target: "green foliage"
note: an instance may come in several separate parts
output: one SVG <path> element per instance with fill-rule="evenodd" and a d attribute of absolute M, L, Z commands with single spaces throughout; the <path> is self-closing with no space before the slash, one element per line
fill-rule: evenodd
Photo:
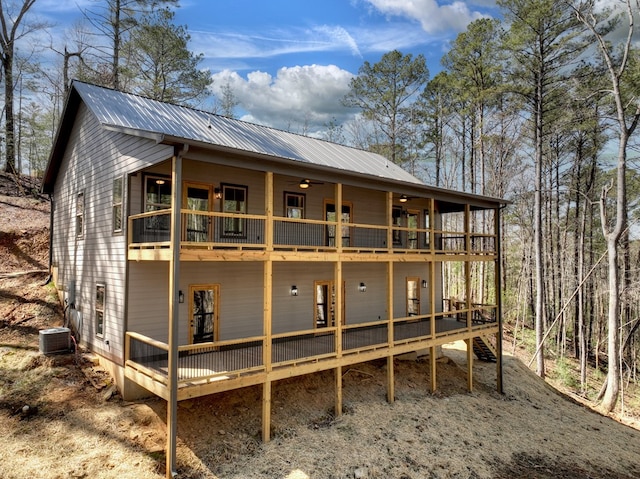
<path fill-rule="evenodd" d="M 212 81 L 208 70 L 201 70 L 197 67 L 202 59 L 202 55 L 195 55 L 188 50 L 188 43 L 190 38 L 184 26 L 177 26 L 173 24 L 175 14 L 166 7 L 143 17 L 138 27 L 132 31 L 130 40 L 126 47 L 131 56 L 127 72 L 133 92 L 161 101 L 179 104 L 186 104 L 203 98 L 209 93 L 208 88 Z"/>
<path fill-rule="evenodd" d="M 575 368 L 571 361 L 561 356 L 556 362 L 554 373 L 554 375 L 559 382 L 564 386 L 571 389 L 575 389 L 579 387 L 579 372 L 575 370 Z"/>
<path fill-rule="evenodd" d="M 395 163 L 401 164 L 406 159 L 402 157 L 402 141 L 407 141 L 412 130 L 411 125 L 414 119 L 411 106 L 428 81 L 429 73 L 424 56 L 420 54 L 414 58 L 411 54 L 403 55 L 399 50 L 394 50 L 383 55 L 380 61 L 373 65 L 366 61 L 360 68 L 357 76 L 351 80 L 349 93 L 343 98 L 344 105 L 361 109 L 364 117 L 373 122 L 375 126 L 382 132 L 384 139 L 381 143 L 388 145 L 389 151 L 388 157 Z"/>

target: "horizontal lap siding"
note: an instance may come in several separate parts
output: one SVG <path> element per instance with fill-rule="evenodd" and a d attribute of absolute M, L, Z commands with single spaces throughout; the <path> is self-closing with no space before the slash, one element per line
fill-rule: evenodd
<path fill-rule="evenodd" d="M 262 280 L 263 274 L 262 263 L 226 263 L 204 262 L 202 263 L 182 263 L 180 267 L 180 278 L 179 289 L 185 294 L 185 302 L 179 304 L 179 344 L 189 344 L 189 285 L 220 285 L 219 320 L 219 340 L 228 340 L 261 335 L 263 331 L 263 291 Z M 129 277 L 129 330 L 137 332 L 164 342 L 168 341 L 168 285 L 169 271 L 167 262 L 131 262 Z"/>
<path fill-rule="evenodd" d="M 122 360 L 125 317 L 126 232 L 114 234 L 112 230 L 112 194 L 113 180 L 160 158 L 166 158 L 171 149 L 151 141 L 104 130 L 85 107 L 80 105 L 54 188 L 53 261 L 59 268 L 59 288 L 66 288 L 71 280 L 76 280 L 76 307 L 82 314 L 81 344 L 116 361 Z M 98 282 L 106 285 L 106 295 L 103 337 L 97 337 L 95 327 L 95 289 Z M 84 234 L 82 238 L 75 238 L 75 198 L 80 191 L 84 191 Z M 128 195 L 125 190 L 125 212 Z"/>
<path fill-rule="evenodd" d="M 274 263 L 273 268 L 273 309 L 272 330 L 274 334 L 282 333 L 290 331 L 314 329 L 314 281 L 333 280 L 334 272 L 333 264 L 325 263 Z M 291 296 L 291 285 L 297 286 L 299 296 Z"/>
<path fill-rule="evenodd" d="M 356 263 L 343 264 L 343 277 L 345 284 L 345 324 L 357 324 L 387 319 L 387 274 L 386 265 L 381 263 L 372 264 Z M 359 289 L 360 283 L 364 283 L 367 290 L 362 293 Z"/>
<path fill-rule="evenodd" d="M 169 262 L 161 262 L 143 261 L 145 262 L 131 262 L 129 266 L 128 318 L 128 330 L 133 331 L 164 342 L 168 342 L 169 316 L 168 311 L 169 293 L 168 289 L 169 271 Z"/>
<path fill-rule="evenodd" d="M 422 280 L 427 280 L 427 284 L 430 283 L 428 263 L 398 263 L 394 265 L 394 284 L 393 307 L 394 317 L 402 317 L 406 315 L 407 306 L 406 302 L 407 298 L 407 277 L 414 277 L 418 278 L 419 283 L 418 287 L 420 291 L 420 314 L 430 314 L 430 287 L 422 288 L 421 284 Z"/>

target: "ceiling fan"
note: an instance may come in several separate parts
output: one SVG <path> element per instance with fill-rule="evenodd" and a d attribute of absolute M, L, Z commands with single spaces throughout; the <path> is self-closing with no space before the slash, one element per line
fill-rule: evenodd
<path fill-rule="evenodd" d="M 301 179 L 298 185 L 300 189 L 308 189 L 310 186 L 315 185 L 319 185 L 324 184 L 323 182 L 319 182 L 313 181 L 309 179 Z"/>
<path fill-rule="evenodd" d="M 401 195 L 397 197 L 399 202 L 401 203 L 405 203 L 412 199 L 419 198 L 416 196 L 411 196 L 404 194 Z"/>

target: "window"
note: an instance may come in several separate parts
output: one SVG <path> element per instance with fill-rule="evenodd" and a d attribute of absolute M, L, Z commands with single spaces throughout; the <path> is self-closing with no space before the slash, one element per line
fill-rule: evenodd
<path fill-rule="evenodd" d="M 113 180 L 112 193 L 112 224 L 113 232 L 122 232 L 123 216 L 123 187 L 124 181 L 123 177 L 118 177 Z"/>
<path fill-rule="evenodd" d="M 424 228 L 428 230 L 429 228 L 430 230 L 430 215 L 429 210 L 424 210 Z M 424 246 L 427 248 L 431 247 L 430 246 L 430 234 L 428 231 L 424 233 Z"/>
<path fill-rule="evenodd" d="M 305 194 L 300 194 L 284 192 L 285 198 L 285 216 L 288 218 L 303 219 L 305 216 Z"/>
<path fill-rule="evenodd" d="M 234 185 L 222 185 L 223 200 L 222 205 L 224 213 L 243 214 L 247 214 L 247 187 Z M 227 237 L 246 237 L 245 226 L 246 220 L 236 217 L 224 217 L 224 224 L 223 235 Z"/>
<path fill-rule="evenodd" d="M 171 180 L 163 177 L 147 176 L 145 179 L 145 211 L 148 212 L 171 208 L 171 191 L 172 187 Z"/>
<path fill-rule="evenodd" d="M 342 242 L 342 246 L 350 247 L 350 228 L 347 224 L 351 222 L 352 209 L 351 204 L 343 203 L 342 208 L 342 221 L 343 225 L 341 230 Z M 325 217 L 326 221 L 333 222 L 337 221 L 335 204 L 327 202 L 325 206 Z M 328 225 L 327 230 L 327 246 L 336 246 L 335 235 L 336 226 Z"/>
<path fill-rule="evenodd" d="M 105 308 L 106 286 L 103 284 L 96 284 L 95 311 L 95 331 L 96 335 L 102 337 L 104 334 L 104 314 Z"/>
<path fill-rule="evenodd" d="M 393 206 L 392 211 L 392 222 L 394 227 L 402 227 L 402 216 L 403 212 L 402 207 L 398 206 Z M 402 237 L 400 229 L 393 228 L 392 234 L 393 240 L 393 245 L 398 246 L 402 245 Z"/>
<path fill-rule="evenodd" d="M 144 207 L 145 212 L 149 212 L 170 209 L 171 205 L 171 199 L 172 185 L 171 180 L 166 177 L 154 176 L 145 176 Z M 145 218 L 144 227 L 146 235 L 152 235 L 147 237 L 149 241 L 156 240 L 156 241 L 168 239 L 170 228 L 170 214 L 164 214 Z"/>
<path fill-rule="evenodd" d="M 419 211 L 407 210 L 407 227 L 409 230 L 407 233 L 407 248 L 412 249 L 418 249 L 418 232 L 417 230 L 419 226 Z"/>
<path fill-rule="evenodd" d="M 76 202 L 76 211 L 75 215 L 76 219 L 75 223 L 76 227 L 76 237 L 83 237 L 84 219 L 84 209 L 85 205 L 84 198 L 84 192 L 77 193 Z"/>

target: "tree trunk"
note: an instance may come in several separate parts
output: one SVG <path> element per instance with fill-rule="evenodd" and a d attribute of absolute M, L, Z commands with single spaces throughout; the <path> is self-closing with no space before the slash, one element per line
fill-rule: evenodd
<path fill-rule="evenodd" d="M 13 66 L 13 51 L 4 51 L 2 59 L 2 64 L 4 77 L 5 109 L 5 156 L 6 160 L 5 171 L 14 174 L 18 173 L 16 169 L 15 146 L 14 104 Z"/>

